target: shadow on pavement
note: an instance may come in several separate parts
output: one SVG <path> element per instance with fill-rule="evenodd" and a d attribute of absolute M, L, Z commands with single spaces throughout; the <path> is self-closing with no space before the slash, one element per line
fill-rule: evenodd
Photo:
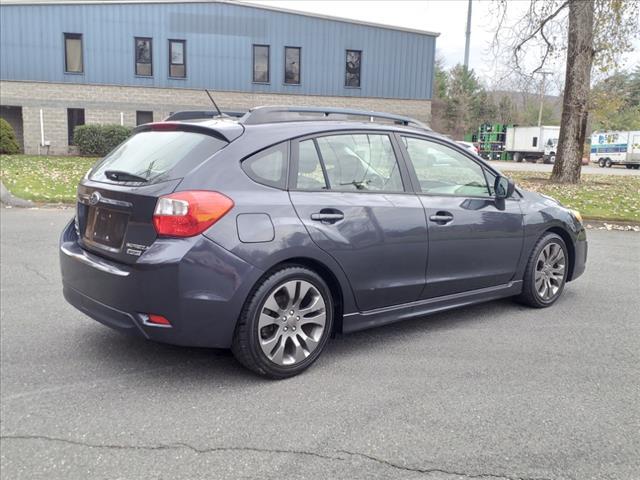
<path fill-rule="evenodd" d="M 103 374 L 106 370 L 114 374 L 134 374 L 148 380 L 152 379 L 164 382 L 201 382 L 205 385 L 220 384 L 241 386 L 251 384 L 261 384 L 265 381 L 240 365 L 229 350 L 181 347 L 158 343 L 139 338 L 125 335 L 96 324 L 87 326 L 75 340 L 75 352 L 80 362 L 98 364 Z M 488 322 L 503 321 L 505 316 L 529 309 L 519 305 L 511 299 L 504 299 L 387 325 L 346 335 L 340 335 L 330 341 L 322 357 L 343 362 L 350 357 L 376 351 L 382 348 L 393 348 L 396 344 L 409 341 L 430 333 L 464 328 L 470 325 L 478 326 Z M 307 373 L 312 375 L 316 370 L 313 366 Z"/>

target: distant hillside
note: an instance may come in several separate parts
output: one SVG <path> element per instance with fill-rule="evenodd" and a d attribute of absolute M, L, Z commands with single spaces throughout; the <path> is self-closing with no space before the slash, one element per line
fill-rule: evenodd
<path fill-rule="evenodd" d="M 537 124 L 537 119 L 540 102 L 540 98 L 539 94 L 509 91 L 505 90 L 501 91 L 488 91 L 487 93 L 496 105 L 500 105 L 500 99 L 507 98 L 517 110 L 525 114 L 533 112 L 535 114 L 533 119 L 529 118 L 523 118 L 518 122 L 513 123 L 524 124 L 521 120 L 535 120 L 532 122 L 524 122 L 526 123 Z M 548 123 L 559 125 L 562 111 L 562 97 L 553 95 L 544 95 L 543 119 L 543 123 L 550 124 Z"/>

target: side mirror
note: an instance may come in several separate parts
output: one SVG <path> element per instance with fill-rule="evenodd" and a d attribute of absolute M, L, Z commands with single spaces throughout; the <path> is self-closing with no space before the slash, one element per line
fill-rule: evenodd
<path fill-rule="evenodd" d="M 495 180 L 494 187 L 495 197 L 498 199 L 505 199 L 511 197 L 515 189 L 515 185 L 513 181 L 508 178 L 501 175 L 498 175 Z"/>

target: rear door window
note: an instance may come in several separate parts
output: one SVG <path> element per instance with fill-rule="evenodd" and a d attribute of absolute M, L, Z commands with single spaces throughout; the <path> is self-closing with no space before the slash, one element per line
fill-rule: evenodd
<path fill-rule="evenodd" d="M 326 181 L 316 146 L 315 141 L 312 139 L 303 141 L 298 144 L 298 162 L 295 188 L 299 190 L 323 190 L 327 189 Z"/>
<path fill-rule="evenodd" d="M 404 188 L 398 164 L 389 136 L 385 134 L 373 134 L 356 133 L 320 137 L 316 139 L 331 190 L 346 191 L 403 192 Z"/>
<path fill-rule="evenodd" d="M 91 180 L 109 182 L 117 181 L 151 183 L 173 179 L 180 178 L 228 144 L 224 141 L 206 134 L 177 130 L 170 131 L 145 131 L 137 133 L 121 144 L 94 167 L 89 177 Z"/>

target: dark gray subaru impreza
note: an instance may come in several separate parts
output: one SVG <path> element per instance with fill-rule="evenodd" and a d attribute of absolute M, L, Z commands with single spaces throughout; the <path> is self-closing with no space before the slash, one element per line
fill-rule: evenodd
<path fill-rule="evenodd" d="M 587 241 L 580 215 L 546 196 L 522 190 L 472 153 L 411 119 L 388 114 L 335 109 L 259 107 L 238 119 L 201 112 L 181 112 L 162 122 L 140 126 L 129 139 L 96 164 L 79 184 L 76 217 L 61 233 L 60 256 L 65 299 L 85 314 L 112 328 L 162 342 L 192 346 L 231 348 L 241 364 L 263 375 L 280 379 L 300 373 L 316 360 L 332 333 L 349 332 L 512 295 L 533 307 L 548 307 L 558 300 L 567 282 L 576 279 L 586 269 Z"/>

